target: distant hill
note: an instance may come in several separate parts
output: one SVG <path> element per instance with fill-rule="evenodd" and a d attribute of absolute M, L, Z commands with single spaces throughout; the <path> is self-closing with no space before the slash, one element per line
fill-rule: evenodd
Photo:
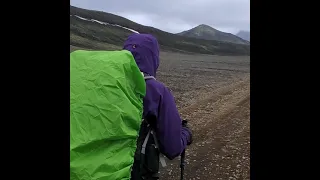
<path fill-rule="evenodd" d="M 181 36 L 163 31 L 152 27 L 142 25 L 117 15 L 99 11 L 88 10 L 71 6 L 70 7 L 70 45 L 90 49 L 100 49 L 104 50 L 121 48 L 126 38 L 133 33 L 148 33 L 154 35 L 158 40 L 162 50 L 209 54 L 226 55 L 250 55 L 250 46 L 248 45 L 230 43 L 212 40 L 205 40 Z"/>
<path fill-rule="evenodd" d="M 250 41 L 250 31 L 246 31 L 240 30 L 242 31 L 239 31 L 236 35 L 241 38 L 245 40 Z"/>
<path fill-rule="evenodd" d="M 248 41 L 242 39 L 237 36 L 230 33 L 223 32 L 213 28 L 207 25 L 202 24 L 189 30 L 178 33 L 178 35 L 195 38 L 202 39 L 211 40 L 215 40 L 219 41 L 228 42 L 239 44 L 249 44 Z"/>

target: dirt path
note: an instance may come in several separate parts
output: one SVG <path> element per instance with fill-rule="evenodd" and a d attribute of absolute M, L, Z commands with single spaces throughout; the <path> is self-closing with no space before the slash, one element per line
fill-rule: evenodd
<path fill-rule="evenodd" d="M 199 179 L 208 180 L 250 180 L 250 174 L 250 79 L 249 75 L 250 71 L 250 57 L 222 56 L 174 53 L 168 52 L 161 52 L 161 62 L 157 79 L 167 85 L 172 91 L 175 97 L 182 118 L 188 119 L 193 131 L 194 139 L 194 143 L 186 150 L 186 159 L 185 180 L 195 180 Z M 161 180 L 178 180 L 180 176 L 180 171 L 179 167 L 180 159 L 178 158 L 172 161 L 167 160 L 168 166 L 161 170 Z M 70 46 L 70 51 L 80 48 Z"/>
<path fill-rule="evenodd" d="M 199 179 L 212 180 L 219 179 L 223 180 L 234 179 L 245 180 L 250 179 L 250 105 L 250 85 L 249 76 L 232 84 L 218 89 L 209 94 L 204 98 L 193 104 L 181 110 L 182 117 L 188 119 L 194 135 L 194 143 L 186 150 L 186 160 L 185 179 Z M 167 160 L 168 166 L 161 171 L 162 179 L 175 180 L 179 179 L 180 173 L 179 165 L 180 159 L 172 161 Z"/>

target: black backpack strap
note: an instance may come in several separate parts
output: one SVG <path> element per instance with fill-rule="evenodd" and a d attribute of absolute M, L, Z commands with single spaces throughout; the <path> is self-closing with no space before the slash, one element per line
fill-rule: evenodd
<path fill-rule="evenodd" d="M 141 152 L 140 157 L 140 163 L 141 161 L 140 165 L 140 169 L 143 169 L 144 164 L 146 155 L 146 151 L 147 143 L 148 143 L 151 132 L 151 129 L 150 129 L 147 134 L 146 138 L 145 138 L 141 148 L 140 154 Z"/>
<path fill-rule="evenodd" d="M 158 139 L 157 139 L 155 131 L 151 130 L 151 133 L 154 139 L 155 144 L 157 148 L 158 149 L 160 154 L 159 158 L 160 164 L 161 162 L 162 167 L 166 167 L 167 166 L 166 163 L 164 156 L 160 151 L 159 142 L 158 144 Z"/>
<path fill-rule="evenodd" d="M 144 77 L 145 80 L 153 79 L 155 80 L 157 79 L 153 76 L 147 74 L 145 75 L 142 71 L 141 73 Z"/>
<path fill-rule="evenodd" d="M 163 167 L 166 166 L 165 162 L 164 157 L 160 152 L 158 140 L 155 132 L 153 128 L 154 128 L 147 120 L 143 119 L 142 122 L 140 130 L 137 144 L 137 148 L 135 156 L 135 160 L 132 171 L 133 171 L 132 176 L 133 174 L 132 179 L 139 179 L 152 180 L 159 179 L 159 174 L 160 176 L 159 170 L 161 169 L 159 168 L 160 162 Z M 157 80 L 154 77 L 146 74 L 142 73 L 146 81 L 152 79 Z M 151 120 L 149 116 L 149 119 L 150 123 L 155 121 L 156 120 Z"/>
<path fill-rule="evenodd" d="M 156 136 L 155 130 L 154 132 L 150 126 L 149 126 L 150 128 L 146 137 L 142 145 L 141 150 L 141 158 L 140 158 L 143 163 L 145 159 L 144 160 L 146 153 L 146 147 L 151 134 L 154 140 L 154 143 L 156 148 L 159 152 L 160 156 L 159 155 L 159 160 L 162 166 L 162 167 L 166 167 L 166 162 L 164 157 L 160 152 L 158 140 Z"/>
<path fill-rule="evenodd" d="M 156 80 L 156 78 L 152 76 L 145 76 L 144 79 L 147 80 L 152 79 Z"/>
<path fill-rule="evenodd" d="M 159 151 L 155 142 L 152 133 L 152 129 L 150 125 L 151 124 L 148 124 L 146 120 L 143 120 L 140 130 L 139 136 L 137 144 L 137 148 L 135 156 L 135 161 L 133 167 L 132 174 L 132 178 L 130 179 L 137 180 L 154 180 L 159 179 Z"/>
<path fill-rule="evenodd" d="M 160 155 L 159 159 L 160 157 L 160 162 L 163 168 L 164 167 L 166 166 L 166 162 L 163 154 L 160 153 L 160 149 L 157 137 L 156 138 L 156 134 L 154 130 L 153 131 L 151 127 L 150 130 L 147 136 L 148 139 L 149 137 L 149 133 L 151 133 L 154 139 L 154 143 L 155 143 L 157 149 L 159 150 Z M 143 73 L 142 73 L 144 77 L 145 80 L 153 79 L 156 80 L 156 78 L 155 77 L 150 75 L 146 75 Z"/>
<path fill-rule="evenodd" d="M 151 128 L 148 132 L 146 137 L 142 145 L 141 151 L 142 152 L 140 153 L 145 155 L 146 147 L 148 141 L 151 133 Z"/>

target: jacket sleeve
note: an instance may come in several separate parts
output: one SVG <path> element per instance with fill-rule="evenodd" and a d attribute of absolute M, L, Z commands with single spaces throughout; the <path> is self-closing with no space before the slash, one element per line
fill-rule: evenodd
<path fill-rule="evenodd" d="M 190 133 L 187 128 L 182 127 L 182 121 L 178 112 L 173 95 L 171 93 L 165 86 L 164 90 L 160 98 L 157 121 L 157 131 L 159 142 L 160 150 L 167 158 L 171 160 L 180 155 L 182 151 L 186 148 L 188 141 L 190 141 Z"/>

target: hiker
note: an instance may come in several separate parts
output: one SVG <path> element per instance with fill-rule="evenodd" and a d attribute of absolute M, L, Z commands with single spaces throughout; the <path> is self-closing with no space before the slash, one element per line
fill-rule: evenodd
<path fill-rule="evenodd" d="M 157 69 L 159 65 L 159 47 L 156 39 L 150 35 L 136 34 L 130 36 L 126 41 L 123 50 L 113 51 L 96 51 L 78 50 L 70 53 L 70 180 L 91 180 L 95 179 L 110 180 L 130 179 L 134 180 L 147 179 L 159 179 L 159 164 L 164 164 L 163 154 L 171 160 L 183 153 L 185 149 L 192 141 L 192 135 L 185 121 L 181 121 L 173 97 L 167 88 L 155 79 Z"/>
<path fill-rule="evenodd" d="M 159 145 L 160 152 L 171 160 L 179 156 L 187 146 L 191 144 L 192 140 L 192 135 L 190 130 L 181 119 L 176 106 L 173 96 L 165 85 L 155 79 L 157 70 L 159 66 L 159 44 L 154 36 L 147 34 L 131 34 L 125 42 L 123 49 L 131 52 L 140 70 L 144 75 L 146 77 L 152 77 L 146 80 L 146 95 L 143 100 L 143 118 L 144 120 L 142 124 L 138 141 L 137 149 L 134 160 L 134 164 L 132 170 L 132 180 L 145 179 L 157 179 L 159 161 L 157 161 L 157 153 L 150 152 L 150 154 L 145 154 L 148 164 L 155 167 L 145 167 L 149 165 L 141 164 L 141 159 L 140 152 L 143 141 L 150 127 L 154 129 Z M 154 157 L 150 157 L 152 153 Z"/>

